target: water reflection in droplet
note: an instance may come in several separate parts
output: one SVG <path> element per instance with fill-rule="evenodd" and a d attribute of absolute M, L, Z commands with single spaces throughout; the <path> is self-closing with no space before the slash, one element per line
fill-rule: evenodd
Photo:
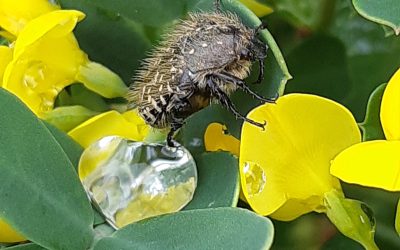
<path fill-rule="evenodd" d="M 243 173 L 245 177 L 247 195 L 248 194 L 250 197 L 258 194 L 264 189 L 266 182 L 266 175 L 264 171 L 259 164 L 251 162 L 245 162 L 244 166 L 243 167 Z"/>
<path fill-rule="evenodd" d="M 92 200 L 106 218 L 109 223 L 117 228 L 142 219 L 161 214 L 179 211 L 192 199 L 197 183 L 197 172 L 195 163 L 189 152 L 184 147 L 170 148 L 163 145 L 130 141 L 115 136 L 103 138 L 86 149 L 81 158 L 79 166 L 79 172 L 84 186 Z"/>

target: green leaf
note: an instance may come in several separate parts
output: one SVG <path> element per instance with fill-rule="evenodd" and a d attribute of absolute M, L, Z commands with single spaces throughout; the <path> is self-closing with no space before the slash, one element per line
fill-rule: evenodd
<path fill-rule="evenodd" d="M 272 243 L 273 237 L 273 226 L 269 219 L 257 215 L 247 210 L 236 208 L 215 208 L 211 209 L 205 209 L 186 211 L 176 213 L 157 217 L 129 225 L 115 232 L 111 237 L 107 237 L 99 241 L 94 248 L 96 250 L 121 249 L 203 249 L 269 249 Z"/>
<path fill-rule="evenodd" d="M 43 121 L 43 122 L 54 138 L 58 143 L 61 147 L 66 155 L 69 159 L 73 166 L 75 170 L 78 168 L 78 165 L 80 157 L 83 151 L 83 148 L 70 137 L 65 133 L 45 121 Z"/>
<path fill-rule="evenodd" d="M 204 134 L 208 125 L 213 122 L 218 122 L 224 124 L 230 124 L 226 126 L 231 134 L 232 134 L 234 130 L 233 127 L 235 127 L 238 135 L 240 132 L 240 127 L 241 123 L 236 120 L 233 114 L 228 111 L 218 104 L 211 104 L 210 106 L 196 113 L 188 118 L 177 136 L 178 141 L 180 141 L 193 155 L 200 154 L 205 152 L 204 141 Z"/>
<path fill-rule="evenodd" d="M 198 171 L 198 184 L 193 199 L 183 210 L 188 210 L 204 208 L 227 207 L 235 207 L 238 201 L 240 185 L 239 180 L 239 176 L 238 159 L 228 153 L 222 152 L 216 153 L 204 153 L 195 157 L 195 159 Z"/>
<path fill-rule="evenodd" d="M 359 124 L 359 125 L 363 132 L 363 141 L 385 139 L 385 137 L 380 120 L 380 109 L 382 97 L 387 84 L 385 83 L 377 87 L 372 93 L 369 99 L 365 118 L 363 122 Z"/>
<path fill-rule="evenodd" d="M 400 201 L 397 205 L 396 213 L 395 222 L 395 228 L 398 234 L 400 235 Z"/>
<path fill-rule="evenodd" d="M 262 40 L 267 43 L 272 54 L 266 57 L 271 58 L 264 63 L 267 65 L 271 64 L 271 62 L 275 62 L 280 70 L 280 74 L 274 74 L 275 78 L 278 75 L 280 79 L 272 79 L 275 81 L 269 82 L 269 77 L 263 81 L 263 85 L 267 84 L 267 88 L 279 90 L 272 93 L 271 97 L 275 96 L 276 93 L 283 94 L 286 82 L 292 78 L 289 72 L 285 61 L 279 47 L 278 46 L 271 33 L 265 28 L 260 34 Z M 225 10 L 232 12 L 238 15 L 242 21 L 246 26 L 254 28 L 258 27 L 261 23 L 260 19 L 250 10 L 246 6 L 241 3 L 237 1 L 226 0 L 222 0 L 222 5 Z M 266 71 L 270 74 L 272 72 Z"/>
<path fill-rule="evenodd" d="M 367 21 L 362 17 L 358 15 L 352 6 L 350 1 L 346 1 L 341 4 L 340 12 L 338 11 L 337 16 L 333 30 L 333 33 L 344 43 L 347 50 L 348 58 L 348 66 L 351 80 L 353 85 L 351 91 L 346 99 L 343 103 L 350 109 L 355 116 L 357 121 L 364 120 L 366 108 L 370 94 L 381 84 L 388 81 L 400 64 L 400 57 L 392 56 L 400 53 L 400 41 L 397 36 L 386 37 L 385 33 L 381 26 L 375 24 Z"/>
<path fill-rule="evenodd" d="M 140 12 L 145 17 L 151 19 L 158 20 L 158 16 L 163 14 L 155 12 L 148 8 L 145 12 L 139 9 L 128 8 L 132 11 L 130 17 L 125 16 L 120 14 L 122 10 L 117 11 L 117 7 L 121 7 L 126 10 L 126 5 L 133 5 L 138 1 L 118 1 L 118 3 L 110 1 L 68 0 L 59 0 L 63 9 L 75 9 L 82 10 L 87 16 L 78 26 L 75 32 L 81 48 L 87 53 L 92 61 L 98 62 L 106 66 L 119 75 L 124 81 L 126 85 L 130 83 L 135 70 L 140 64 L 140 60 L 144 58 L 146 53 L 151 48 L 149 39 L 148 39 L 144 25 L 130 18 Z M 153 5 L 153 1 L 146 1 L 146 6 Z M 105 9 L 109 6 L 115 4 L 114 8 L 110 10 Z M 123 7 L 120 4 L 126 3 Z M 173 7 L 174 3 L 169 6 Z"/>
<path fill-rule="evenodd" d="M 311 93 L 326 97 L 340 102 L 345 98 L 351 87 L 351 83 L 348 71 L 346 53 L 345 48 L 339 40 L 329 36 L 323 35 L 317 35 L 305 41 L 297 47 L 288 55 L 288 64 L 293 73 L 296 77 L 287 85 L 286 90 L 291 93 Z"/>
<path fill-rule="evenodd" d="M 74 167 L 75 170 L 77 170 L 81 154 L 82 154 L 83 150 L 83 148 L 70 137 L 65 133 L 45 121 L 43 121 L 43 122 L 51 133 L 56 141 L 57 141 L 62 148 L 64 152 L 68 157 Z M 93 225 L 97 225 L 101 224 L 105 222 L 105 220 L 101 214 L 92 206 L 93 214 L 94 218 Z"/>
<path fill-rule="evenodd" d="M 94 0 L 96 1 L 91 1 L 96 7 L 104 9 L 108 12 L 114 13 L 118 13 L 123 16 L 138 23 L 150 26 L 161 26 L 166 23 L 170 22 L 179 17 L 184 13 L 186 9 L 186 5 L 185 0 L 157 0 L 159 1 L 137 0 L 133 1 L 117 0 L 110 1 L 106 0 Z"/>
<path fill-rule="evenodd" d="M 299 1 L 287 0 L 270 0 L 271 4 L 277 15 L 286 20 L 293 25 L 297 27 L 306 27 L 310 29 L 316 29 L 321 19 L 325 13 L 323 13 L 323 9 L 326 4 L 329 0 L 316 1 L 314 0 L 303 0 Z"/>
<path fill-rule="evenodd" d="M 16 97 L 4 90 L 0 89 L 0 113 L 2 128 L 0 134 L 0 173 L 0 182 L 2 186 L 0 190 L 0 217 L 11 226 L 30 240 L 46 248 L 59 249 L 86 249 L 90 244 L 93 238 L 92 224 L 93 220 L 93 214 L 89 202 L 71 162 L 60 145 L 42 122 Z"/>
<path fill-rule="evenodd" d="M 109 110 L 109 106 L 101 96 L 89 90 L 82 85 L 84 84 L 74 84 L 69 86 L 65 89 L 57 96 L 56 103 L 56 107 L 63 106 L 73 106 L 78 105 L 83 106 L 89 109 L 97 112 L 101 112 Z"/>
<path fill-rule="evenodd" d="M 110 224 L 105 223 L 99 225 L 94 228 L 94 232 L 95 234 L 93 244 L 91 248 L 92 250 L 94 245 L 95 246 L 96 245 L 98 241 L 105 237 L 109 236 L 116 231 L 116 230 L 109 225 Z"/>
<path fill-rule="evenodd" d="M 353 56 L 348 59 L 349 65 L 349 71 L 353 86 L 352 87 L 347 99 L 343 101 L 344 105 L 348 107 L 355 116 L 357 121 L 362 121 L 366 115 L 366 108 L 371 93 L 381 84 L 388 81 L 400 64 L 400 57 L 394 57 L 393 54 L 400 53 L 400 49 L 394 49 L 390 52 L 380 52 Z M 366 73 L 369 69 L 373 69 L 373 73 Z M 386 46 L 383 43 L 382 46 Z"/>
<path fill-rule="evenodd" d="M 358 13 L 368 20 L 391 27 L 394 31 L 396 35 L 400 35 L 400 1 L 396 0 L 381 0 L 377 1 L 371 0 L 352 0 L 353 4 Z"/>
<path fill-rule="evenodd" d="M 32 243 L 28 243 L 26 244 L 22 244 L 10 247 L 5 248 L 8 250 L 44 250 L 47 248 L 44 248 L 39 245 Z"/>
<path fill-rule="evenodd" d="M 45 114 L 44 119 L 45 120 L 62 131 L 67 132 L 74 128 L 88 119 L 100 113 L 91 110 L 79 105 L 75 105 L 73 106 L 66 106 L 58 107 Z"/>
<path fill-rule="evenodd" d="M 375 219 L 372 210 L 365 204 L 358 201 L 345 198 L 335 190 L 326 193 L 324 197 L 325 206 L 327 210 L 326 213 L 328 217 L 337 228 L 341 232 L 346 236 L 360 243 L 368 250 L 374 250 L 379 249 L 374 240 L 375 226 Z"/>

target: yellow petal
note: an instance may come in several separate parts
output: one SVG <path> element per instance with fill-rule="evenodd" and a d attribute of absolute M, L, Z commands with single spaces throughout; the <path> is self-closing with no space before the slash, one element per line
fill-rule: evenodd
<path fill-rule="evenodd" d="M 264 215 L 272 214 L 285 204 L 285 209 L 291 212 L 285 217 L 291 219 L 310 211 L 319 211 L 324 193 L 333 189 L 340 189 L 339 181 L 329 174 L 330 161 L 342 150 L 361 141 L 361 136 L 354 117 L 346 108 L 335 102 L 318 96 L 302 94 L 292 94 L 281 97 L 275 104 L 266 104 L 253 109 L 247 117 L 259 122 L 267 121 L 265 131 L 248 123 L 243 124 L 240 149 L 240 167 L 242 188 L 248 202 L 257 213 Z M 285 214 L 279 213 L 279 218 L 284 220 Z"/>
<path fill-rule="evenodd" d="M 0 242 L 5 243 L 11 243 L 25 241 L 26 239 L 18 233 L 12 229 L 9 225 L 2 220 L 0 218 Z"/>
<path fill-rule="evenodd" d="M 319 212 L 323 212 L 325 208 L 321 205 L 323 202 L 323 197 L 319 196 L 311 196 L 306 199 L 289 199 L 276 211 L 268 216 L 277 220 L 286 221 L 290 221 L 295 219 L 302 215 L 303 215 L 312 211 Z"/>
<path fill-rule="evenodd" d="M 0 88 L 2 85 L 3 75 L 7 65 L 12 59 L 12 49 L 7 46 L 0 46 Z"/>
<path fill-rule="evenodd" d="M 391 191 L 400 191 L 400 141 L 386 141 L 380 140 L 378 141 L 371 141 L 360 143 L 346 149 L 337 156 L 332 163 L 331 170 L 331 174 L 346 182 L 359 184 L 365 186 L 381 188 Z"/>
<path fill-rule="evenodd" d="M 273 9 L 264 4 L 262 4 L 256 0 L 240 0 L 240 2 L 241 2 L 258 16 L 258 17 L 262 17 L 269 14 L 273 12 Z"/>
<path fill-rule="evenodd" d="M 59 9 L 58 5 L 51 4 L 50 1 L 46 0 L 0 0 L 0 27 L 15 35 L 16 37 L 29 21 L 43 14 Z"/>
<path fill-rule="evenodd" d="M 77 23 L 85 17 L 85 14 L 79 11 L 75 10 L 59 10 L 48 13 L 37 18 L 28 23 L 23 31 L 18 37 L 17 41 L 15 45 L 14 57 L 17 57 L 27 49 L 29 49 L 29 46 L 33 46 L 40 40 L 44 37 L 48 39 L 54 38 L 59 38 L 71 33 L 75 27 Z"/>
<path fill-rule="evenodd" d="M 227 134 L 227 129 L 224 125 L 217 123 L 212 123 L 208 125 L 204 137 L 205 147 L 207 151 L 227 151 L 237 156 L 239 156 L 240 141 L 231 135 Z"/>
<path fill-rule="evenodd" d="M 19 36 L 15 43 L 14 53 L 12 61 L 8 65 L 4 74 L 3 87 L 16 95 L 38 116 L 43 117 L 44 113 L 52 109 L 55 97 L 66 86 L 74 82 L 76 74 L 80 66 L 88 61 L 86 54 L 80 50 L 76 40 L 72 33 L 77 21 L 84 17 L 83 13 L 76 11 L 55 11 L 39 17 L 28 23 Z"/>
<path fill-rule="evenodd" d="M 114 135 L 133 140 L 138 141 L 142 141 L 147 134 L 148 128 L 146 129 L 143 128 L 144 121 L 131 117 L 138 114 L 125 114 L 123 115 L 115 111 L 110 111 L 105 113 L 98 115 L 86 121 L 80 125 L 69 132 L 68 134 L 83 147 L 85 148 L 94 142 L 104 137 Z M 141 122 L 130 122 L 133 120 L 139 121 Z M 133 111 L 129 111 L 127 112 L 133 113 Z M 129 117 L 128 119 L 124 117 Z"/>
<path fill-rule="evenodd" d="M 146 123 L 143 118 L 139 115 L 137 109 L 133 109 L 135 110 L 128 111 L 123 113 L 122 115 L 129 123 L 134 124 L 135 124 L 138 130 L 138 132 L 143 138 L 147 136 L 149 132 L 150 128 Z"/>
<path fill-rule="evenodd" d="M 380 116 L 383 129 L 387 140 L 400 140 L 400 69 L 399 68 L 395 74 L 392 77 L 389 82 L 382 97 L 381 110 Z"/>

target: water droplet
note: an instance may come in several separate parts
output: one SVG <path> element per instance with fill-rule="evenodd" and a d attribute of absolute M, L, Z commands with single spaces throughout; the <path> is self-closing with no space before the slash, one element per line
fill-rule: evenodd
<path fill-rule="evenodd" d="M 38 83 L 33 76 L 26 74 L 25 74 L 23 78 L 23 82 L 25 86 L 31 89 L 35 89 L 37 87 Z"/>
<path fill-rule="evenodd" d="M 115 136 L 111 136 L 99 140 L 86 149 L 82 155 L 79 165 L 79 174 L 85 189 L 95 205 L 113 227 L 119 228 L 133 222 L 157 215 L 179 211 L 192 199 L 197 183 L 197 172 L 195 163 L 189 152 L 184 147 L 172 148 L 162 145 L 131 141 Z"/>
<path fill-rule="evenodd" d="M 266 182 L 266 175 L 264 171 L 261 167 L 261 166 L 256 163 L 250 162 L 245 162 L 245 163 L 243 167 L 243 173 L 245 177 L 246 186 L 246 190 L 248 194 L 250 197 L 259 194 L 264 189 Z"/>
<path fill-rule="evenodd" d="M 373 210 L 367 205 L 365 203 L 361 202 L 358 203 L 360 203 L 360 207 L 364 213 L 366 215 L 364 216 L 359 216 L 364 218 L 360 218 L 364 224 L 365 223 L 367 219 L 368 220 L 370 224 L 373 231 L 375 231 L 376 223 L 376 221 Z"/>
<path fill-rule="evenodd" d="M 29 61 L 24 75 L 23 80 L 24 85 L 28 87 L 28 88 L 35 89 L 40 83 L 42 81 L 45 79 L 45 73 L 47 66 L 41 61 Z"/>

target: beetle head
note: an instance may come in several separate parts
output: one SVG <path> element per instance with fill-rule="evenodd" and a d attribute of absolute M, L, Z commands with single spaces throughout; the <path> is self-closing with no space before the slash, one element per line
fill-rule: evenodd
<path fill-rule="evenodd" d="M 246 48 L 242 50 L 241 55 L 242 58 L 245 59 L 252 61 L 261 60 L 265 59 L 267 55 L 267 52 L 268 46 L 255 36 L 253 38 Z"/>

